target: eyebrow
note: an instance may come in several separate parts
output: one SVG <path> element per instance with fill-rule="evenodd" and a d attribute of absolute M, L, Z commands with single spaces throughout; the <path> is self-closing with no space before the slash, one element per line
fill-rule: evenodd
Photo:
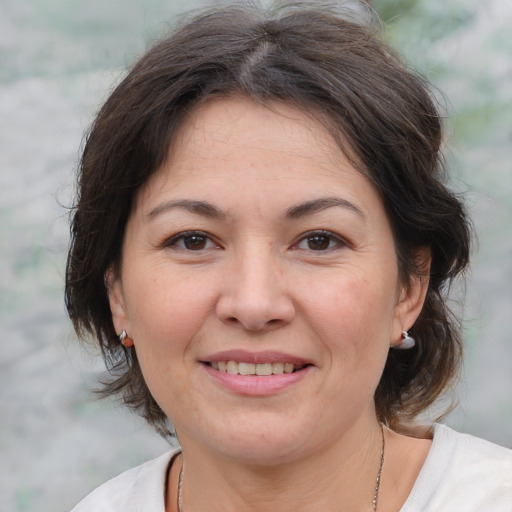
<path fill-rule="evenodd" d="M 349 210 L 355 213 L 365 221 L 367 220 L 366 216 L 360 208 L 348 200 L 338 197 L 326 197 L 316 199 L 295 205 L 287 209 L 285 213 L 285 218 L 297 219 L 309 214 L 316 213 L 334 207 L 341 207 Z M 168 211 L 179 208 L 184 209 L 192 213 L 215 219 L 226 219 L 226 214 L 212 204 L 205 201 L 182 199 L 180 200 L 171 200 L 160 204 L 151 210 L 147 216 L 148 220 Z"/>
<path fill-rule="evenodd" d="M 319 212 L 334 207 L 341 207 L 349 210 L 355 213 L 365 221 L 367 220 L 365 213 L 357 206 L 353 203 L 345 199 L 338 197 L 324 197 L 302 203 L 291 207 L 286 210 L 286 218 L 296 219 L 312 213 Z"/>
<path fill-rule="evenodd" d="M 147 216 L 149 220 L 165 212 L 178 208 L 184 209 L 192 213 L 198 214 L 209 218 L 218 219 L 223 219 L 227 216 L 219 209 L 210 203 L 204 201 L 181 199 L 183 200 L 172 200 L 160 204 L 151 210 Z"/>

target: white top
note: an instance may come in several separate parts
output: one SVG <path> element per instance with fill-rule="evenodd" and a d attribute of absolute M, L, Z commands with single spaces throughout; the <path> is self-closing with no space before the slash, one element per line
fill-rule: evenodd
<path fill-rule="evenodd" d="M 466 434 L 460 434 L 443 425 L 436 425 L 432 446 L 422 469 L 408 498 L 399 512 L 512 512 L 512 451 Z M 71 512 L 165 512 L 165 490 L 167 473 L 169 465 L 180 449 L 175 449 L 158 458 L 128 471 L 100 486 L 79 503 Z"/>

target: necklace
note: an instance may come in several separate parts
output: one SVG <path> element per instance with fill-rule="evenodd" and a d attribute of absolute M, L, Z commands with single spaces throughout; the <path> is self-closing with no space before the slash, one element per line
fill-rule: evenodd
<path fill-rule="evenodd" d="M 381 455 L 377 474 L 374 495 L 372 501 L 372 512 L 377 512 L 377 507 L 378 498 L 380 487 L 382 470 L 384 461 L 385 442 L 384 431 L 382 424 L 380 424 L 381 431 L 382 437 L 382 442 Z M 177 501 L 177 508 L 178 512 L 184 512 L 182 502 L 182 491 L 183 469 L 183 462 L 179 474 L 178 484 Z"/>
<path fill-rule="evenodd" d="M 381 432 L 382 440 L 381 454 L 378 471 L 376 480 L 376 484 L 373 498 L 372 503 L 372 512 L 377 512 L 377 506 L 378 498 L 380 487 L 381 477 L 384 460 L 385 443 L 384 430 L 382 423 L 380 423 Z M 177 512 L 181 512 L 180 510 Z"/>

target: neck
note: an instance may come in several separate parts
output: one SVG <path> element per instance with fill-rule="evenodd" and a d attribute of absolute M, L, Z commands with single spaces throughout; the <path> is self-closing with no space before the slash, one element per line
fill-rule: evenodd
<path fill-rule="evenodd" d="M 275 512 L 323 511 L 350 512 L 371 510 L 382 453 L 382 432 L 377 422 L 363 433 L 359 431 L 347 432 L 337 443 L 316 450 L 307 457 L 274 464 L 240 462 L 224 456 L 196 449 L 192 443 L 182 440 L 184 463 L 182 497 L 182 512 L 194 512 L 200 510 L 231 512 L 251 512 L 271 510 Z"/>

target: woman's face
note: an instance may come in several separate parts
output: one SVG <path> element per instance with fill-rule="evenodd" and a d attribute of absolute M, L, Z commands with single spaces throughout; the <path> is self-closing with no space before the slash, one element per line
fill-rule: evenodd
<path fill-rule="evenodd" d="M 319 122 L 295 108 L 277 102 L 266 107 L 241 99 L 214 100 L 196 108 L 182 127 L 172 146 L 172 158 L 153 176 L 139 194 L 127 226 L 120 273 L 109 292 L 116 331 L 126 330 L 133 341 L 148 386 L 157 402 L 174 423 L 182 445 L 251 462 L 287 461 L 336 444 L 344 432 L 375 422 L 373 395 L 383 370 L 390 345 L 400 342 L 401 331 L 411 327 L 421 307 L 423 289 L 418 279 L 407 290 L 400 286 L 393 236 L 379 195 L 368 179 L 354 169 Z"/>

